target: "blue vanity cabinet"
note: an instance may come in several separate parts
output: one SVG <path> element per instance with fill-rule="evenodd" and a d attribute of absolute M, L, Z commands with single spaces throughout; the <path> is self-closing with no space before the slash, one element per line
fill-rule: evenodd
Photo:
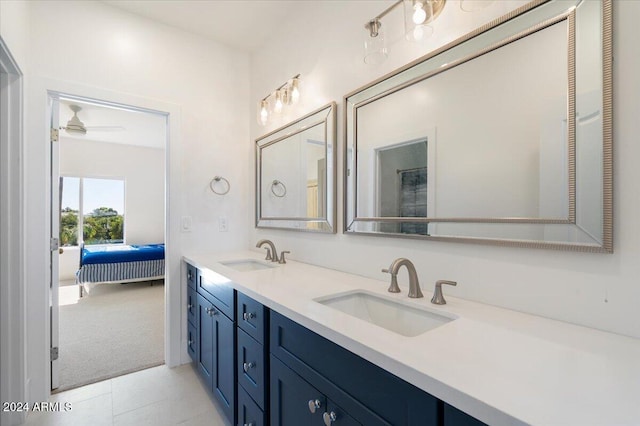
<path fill-rule="evenodd" d="M 267 424 L 267 414 L 269 397 L 268 386 L 269 370 L 268 347 L 268 309 L 258 302 L 237 291 L 237 360 L 236 364 L 238 383 L 238 426 L 250 425 L 255 426 L 257 424 L 250 422 L 243 422 L 242 418 L 249 415 L 253 418 L 262 418 L 263 424 Z"/>
<path fill-rule="evenodd" d="M 237 426 L 265 426 L 269 424 L 265 414 L 262 410 L 240 385 L 238 388 L 238 417 Z"/>
<path fill-rule="evenodd" d="M 186 267 L 187 297 L 186 303 L 187 317 L 187 351 L 192 360 L 197 363 L 198 361 L 197 357 L 198 353 L 197 312 L 198 312 L 196 286 L 197 269 L 188 263 L 185 263 Z"/>
<path fill-rule="evenodd" d="M 229 318 L 215 305 L 198 293 L 197 329 L 198 353 L 196 357 L 198 370 L 227 418 L 233 423 L 235 422 L 236 408 L 236 386 L 235 363 L 236 356 L 235 349 L 236 345 L 235 338 L 235 323 Z"/>
<path fill-rule="evenodd" d="M 340 426 L 363 426 L 321 392 L 310 384 L 272 355 L 271 360 L 271 379 L 270 383 L 271 405 L 271 426 L 288 426 L 321 425 L 325 424 Z"/>
<path fill-rule="evenodd" d="M 463 412 L 448 404 L 444 403 L 444 419 L 443 426 L 487 426 L 486 424 L 474 418 Z"/>
<path fill-rule="evenodd" d="M 436 426 L 441 424 L 443 403 L 431 395 L 402 380 L 385 370 L 371 363 L 276 312 L 270 311 L 270 342 L 271 354 L 306 382 L 339 407 L 344 417 L 348 415 L 354 422 L 369 426 L 382 425 Z M 284 409 L 273 392 L 279 392 L 283 395 L 289 394 L 277 387 L 273 358 L 272 357 L 271 378 L 271 410 L 272 426 L 281 425 L 277 421 L 281 418 L 289 418 L 289 413 L 276 414 Z M 303 414 L 304 410 L 299 411 L 297 404 L 295 413 Z M 304 419 L 300 418 L 300 424 L 306 424 Z"/>

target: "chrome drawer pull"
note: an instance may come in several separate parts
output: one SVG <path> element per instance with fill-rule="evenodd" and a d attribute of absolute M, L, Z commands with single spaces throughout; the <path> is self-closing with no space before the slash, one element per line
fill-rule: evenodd
<path fill-rule="evenodd" d="M 251 319 L 256 317 L 257 316 L 253 313 L 249 313 L 245 312 L 244 314 L 243 312 L 243 318 L 245 321 L 249 321 Z"/>
<path fill-rule="evenodd" d="M 209 316 L 219 315 L 218 314 L 219 312 L 214 308 L 206 308 L 206 311 Z"/>
<path fill-rule="evenodd" d="M 330 413 L 326 413 L 328 412 L 323 413 L 323 420 L 325 425 L 327 426 L 331 426 L 331 423 L 335 422 L 337 420 L 337 416 L 335 412 L 333 411 Z"/>
<path fill-rule="evenodd" d="M 243 363 L 243 369 L 246 373 L 247 372 L 252 368 L 255 367 L 255 364 L 251 362 L 247 363 Z"/>
<path fill-rule="evenodd" d="M 242 426 L 254 426 L 253 422 L 249 423 L 244 423 L 244 425 Z"/>
<path fill-rule="evenodd" d="M 315 413 L 317 409 L 321 407 L 321 401 L 317 399 L 313 400 L 309 400 L 308 402 L 308 406 L 309 410 L 311 413 Z"/>

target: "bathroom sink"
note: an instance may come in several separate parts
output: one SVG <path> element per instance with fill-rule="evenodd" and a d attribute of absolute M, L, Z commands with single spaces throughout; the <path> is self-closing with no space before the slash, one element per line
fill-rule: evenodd
<path fill-rule="evenodd" d="M 413 337 L 445 324 L 457 318 L 455 315 L 438 313 L 416 307 L 404 302 L 358 290 L 353 292 L 337 294 L 315 299 L 319 303 L 404 336 Z"/>
<path fill-rule="evenodd" d="M 242 259 L 238 260 L 219 262 L 223 265 L 233 269 L 240 272 L 253 271 L 272 268 L 276 266 L 264 262 L 252 259 Z"/>

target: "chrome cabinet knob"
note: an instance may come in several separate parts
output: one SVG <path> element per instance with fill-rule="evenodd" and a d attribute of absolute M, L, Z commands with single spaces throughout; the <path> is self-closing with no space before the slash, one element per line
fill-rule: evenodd
<path fill-rule="evenodd" d="M 255 367 L 255 364 L 251 362 L 247 363 L 243 363 L 243 369 L 246 373 L 247 372 L 252 368 Z"/>
<path fill-rule="evenodd" d="M 193 308 L 193 304 L 189 303 L 187 306 L 187 307 L 189 310 Z"/>
<path fill-rule="evenodd" d="M 245 321 L 249 321 L 251 319 L 256 317 L 255 313 L 250 312 L 246 312 L 244 313 L 243 314 L 243 318 Z"/>
<path fill-rule="evenodd" d="M 189 281 L 192 279 L 192 273 L 190 270 L 187 275 L 188 282 Z"/>
<path fill-rule="evenodd" d="M 325 425 L 327 426 L 331 426 L 331 424 L 337 420 L 337 416 L 335 412 L 333 411 L 329 412 L 331 413 L 324 412 L 323 415 L 323 420 Z"/>
<path fill-rule="evenodd" d="M 315 413 L 317 409 L 319 409 L 321 406 L 321 401 L 317 399 L 313 400 L 309 400 L 308 402 L 308 406 L 309 410 L 311 413 Z"/>
<path fill-rule="evenodd" d="M 209 316 L 213 316 L 218 314 L 218 311 L 214 308 L 206 308 L 206 311 Z"/>
<path fill-rule="evenodd" d="M 188 340 L 188 346 L 192 346 L 192 345 L 194 341 L 192 340 Z"/>

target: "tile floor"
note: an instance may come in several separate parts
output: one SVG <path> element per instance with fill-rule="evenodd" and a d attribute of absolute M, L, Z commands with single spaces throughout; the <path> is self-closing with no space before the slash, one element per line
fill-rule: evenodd
<path fill-rule="evenodd" d="M 52 395 L 50 402 L 72 403 L 72 410 L 65 412 L 33 412 L 29 414 L 26 424 L 37 426 L 57 426 L 62 425 L 79 426 L 144 425 L 165 426 L 228 426 L 229 424 L 217 410 L 191 364 L 170 369 L 163 365 Z"/>

